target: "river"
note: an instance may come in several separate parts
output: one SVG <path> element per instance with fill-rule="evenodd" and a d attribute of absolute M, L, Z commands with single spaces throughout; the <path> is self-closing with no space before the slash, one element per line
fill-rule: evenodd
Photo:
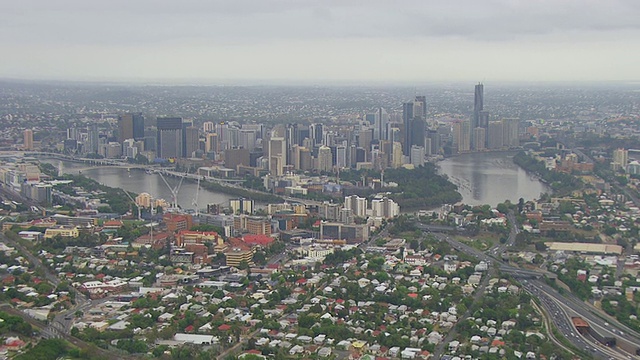
<path fill-rule="evenodd" d="M 165 199 L 167 202 L 171 202 L 173 197 L 171 191 L 158 174 L 147 174 L 144 170 L 134 169 L 128 170 L 124 168 L 108 167 L 96 167 L 88 168 L 87 164 L 64 161 L 53 159 L 43 159 L 40 161 L 52 164 L 63 173 L 73 174 L 77 174 L 81 171 L 82 174 L 103 184 L 110 187 L 121 188 L 139 194 L 143 192 L 149 193 L 152 197 Z M 179 189 L 177 198 L 179 206 L 184 209 L 195 209 L 194 203 L 196 198 L 197 188 L 197 183 L 189 180 L 184 180 Z M 227 208 L 229 199 L 235 198 L 235 196 L 206 190 L 201 188 L 198 194 L 198 208 L 205 209 L 207 204 L 221 204 Z M 180 180 L 173 177 L 164 177 L 168 183 L 173 189 L 179 184 Z"/>
<path fill-rule="evenodd" d="M 494 206 L 508 199 L 515 204 L 521 198 L 531 200 L 539 198 L 542 193 L 551 192 L 549 188 L 534 176 L 529 174 L 511 161 L 516 152 L 488 152 L 486 153 L 470 153 L 448 158 L 438 163 L 441 174 L 446 174 L 452 182 L 458 186 L 458 190 L 463 198 L 464 203 L 472 205 L 479 205 L 488 204 Z"/>
<path fill-rule="evenodd" d="M 488 153 L 472 153 L 449 158 L 438 163 L 440 172 L 447 175 L 452 182 L 457 185 L 465 203 L 472 205 L 488 204 L 494 206 L 508 199 L 515 204 L 521 197 L 527 200 L 531 200 L 539 197 L 541 193 L 550 192 L 549 188 L 535 177 L 528 174 L 522 169 L 512 162 L 513 152 L 490 152 Z M 148 174 L 141 170 L 110 167 L 96 167 L 88 168 L 87 164 L 50 159 L 42 159 L 43 162 L 51 163 L 64 173 L 78 174 L 79 170 L 84 175 L 110 187 L 122 188 L 137 194 L 144 192 L 151 194 L 155 198 L 162 198 L 170 202 L 172 198 L 171 192 L 160 176 L 156 174 Z M 193 209 L 196 196 L 197 183 L 185 180 L 180 187 L 178 194 L 178 204 L 185 209 Z M 198 194 L 198 207 L 203 210 L 207 204 L 221 204 L 228 207 L 228 200 L 236 196 L 205 190 L 201 188 Z M 178 185 L 179 179 L 167 176 L 167 181 L 172 188 Z"/>

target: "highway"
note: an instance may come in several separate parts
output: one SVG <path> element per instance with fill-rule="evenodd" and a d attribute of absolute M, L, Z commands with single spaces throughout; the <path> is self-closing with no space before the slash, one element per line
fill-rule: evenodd
<path fill-rule="evenodd" d="M 549 293 L 549 288 L 542 282 L 536 280 L 532 281 L 523 280 L 523 288 L 533 296 L 539 299 L 540 303 L 559 332 L 577 348 L 582 349 L 591 354 L 593 357 L 605 359 L 628 359 L 627 355 L 608 347 L 602 345 L 592 337 L 582 335 L 573 325 L 571 318 L 580 315 L 574 311 L 555 296 Z"/>
<path fill-rule="evenodd" d="M 445 234 L 431 233 L 437 238 L 448 243 L 453 248 L 490 264 L 495 260 L 502 272 L 508 273 L 517 278 L 521 279 L 524 290 L 537 297 L 547 312 L 554 315 L 551 319 L 560 332 L 574 345 L 579 349 L 588 349 L 594 357 L 605 359 L 640 359 L 640 357 L 635 355 L 634 350 L 640 348 L 640 335 L 594 307 L 571 294 L 562 295 L 539 279 L 548 273 L 542 271 L 523 269 L 504 263 L 496 257 L 507 247 L 511 246 L 515 240 L 517 229 L 515 219 L 509 221 L 512 227 L 510 235 L 506 243 L 498 245 L 488 250 L 488 254 L 453 239 Z M 593 329 L 603 336 L 616 338 L 618 345 L 613 348 L 607 348 L 595 339 L 589 336 L 585 337 L 578 333 L 571 321 L 571 316 L 579 316 L 586 320 Z M 428 231 L 426 226 L 418 223 L 418 228 Z"/>

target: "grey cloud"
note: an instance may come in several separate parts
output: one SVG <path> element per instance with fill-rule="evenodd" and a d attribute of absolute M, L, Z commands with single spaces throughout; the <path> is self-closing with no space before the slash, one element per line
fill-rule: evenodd
<path fill-rule="evenodd" d="M 144 0 L 132 1 L 84 1 L 80 0 L 42 1 L 4 2 L 0 7 L 0 41 L 8 43 L 36 43 L 99 44 L 138 45 L 150 42 L 156 43 L 194 41 L 212 44 L 228 44 L 287 39 L 430 37 L 456 37 L 480 41 L 496 41 L 515 40 L 528 36 L 587 31 L 612 31 L 639 28 L 640 2 L 633 0 L 596 1 L 592 0 L 488 1 L 463 0 L 454 2 L 434 1 L 405 1 L 401 2 L 379 1 L 267 1 L 263 0 L 205 1 Z"/>

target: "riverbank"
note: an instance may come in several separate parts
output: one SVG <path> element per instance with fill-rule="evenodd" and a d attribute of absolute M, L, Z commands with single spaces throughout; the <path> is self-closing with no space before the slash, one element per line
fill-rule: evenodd
<path fill-rule="evenodd" d="M 556 171 L 552 171 L 546 168 L 544 162 L 539 161 L 522 151 L 514 155 L 513 162 L 528 172 L 535 174 L 540 180 L 545 182 L 551 189 L 553 193 L 562 196 L 569 194 L 578 189 L 582 186 L 582 182 L 577 178 L 572 175 Z"/>
<path fill-rule="evenodd" d="M 462 196 L 462 202 L 473 206 L 487 204 L 494 206 L 507 200 L 515 203 L 521 198 L 528 200 L 539 198 L 541 194 L 550 192 L 550 188 L 538 178 L 532 175 L 513 161 L 513 157 L 519 152 L 510 150 L 506 151 L 480 152 L 463 154 L 447 158 L 437 163 L 439 173 L 447 176 L 449 181 L 455 184 Z"/>

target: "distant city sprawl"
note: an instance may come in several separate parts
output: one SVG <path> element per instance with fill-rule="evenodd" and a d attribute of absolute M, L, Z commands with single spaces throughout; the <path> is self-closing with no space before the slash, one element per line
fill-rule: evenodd
<path fill-rule="evenodd" d="M 144 86 L 107 84 L 12 82 L 0 82 L 0 268 L 0 358 L 59 359 L 148 358 L 173 359 L 628 359 L 640 354 L 639 239 L 640 195 L 639 99 L 633 85 L 615 84 L 592 86 L 467 84 L 416 88 L 388 87 L 282 87 Z"/>

